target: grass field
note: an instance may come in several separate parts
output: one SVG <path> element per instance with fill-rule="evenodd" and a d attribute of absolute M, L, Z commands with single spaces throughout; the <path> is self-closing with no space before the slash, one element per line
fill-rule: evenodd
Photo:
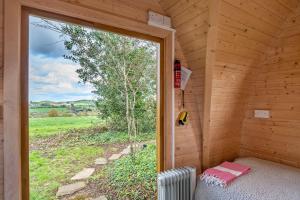
<path fill-rule="evenodd" d="M 72 176 L 81 170 L 89 165 L 94 162 L 95 157 L 103 155 L 103 150 L 101 147 L 80 145 L 75 147 L 64 147 L 64 146 L 54 149 L 43 151 L 32 151 L 30 154 L 30 192 L 30 200 L 56 200 L 55 194 L 59 186 L 68 182 Z"/>
<path fill-rule="evenodd" d="M 105 127 L 105 122 L 96 116 L 76 116 L 72 117 L 55 117 L 29 118 L 30 144 L 30 200 L 56 200 L 56 194 L 58 187 L 72 182 L 70 178 L 86 167 L 95 167 L 94 162 L 96 158 L 118 153 L 125 147 L 129 145 L 129 135 L 125 132 L 113 132 L 101 127 Z M 156 186 L 155 147 L 151 146 L 142 152 L 136 154 L 133 161 L 130 156 L 121 158 L 119 162 L 111 163 L 107 165 L 103 171 L 101 169 L 95 172 L 88 182 L 87 191 L 96 191 L 106 193 L 109 200 L 117 198 L 120 199 L 148 199 L 156 193 Z M 149 141 L 155 139 L 155 133 L 137 135 L 136 142 Z M 132 172 L 136 174 L 134 177 L 131 176 Z M 147 184 L 143 181 L 147 179 Z M 93 193 L 85 195 L 95 195 Z M 97 188 L 93 188 L 96 184 Z"/>
<path fill-rule="evenodd" d="M 67 112 L 70 110 L 66 107 L 54 107 L 56 108 L 48 107 L 43 107 L 39 108 L 30 108 L 29 112 L 32 113 L 46 113 L 46 115 L 49 111 L 54 109 L 58 111 L 59 112 Z"/>
<path fill-rule="evenodd" d="M 30 200 L 54 200 L 56 199 L 55 195 L 57 188 L 63 184 L 66 184 L 73 175 L 94 161 L 95 157 L 101 156 L 104 151 L 102 147 L 87 145 L 81 142 L 78 142 L 75 147 L 64 143 L 60 144 L 52 148 L 45 148 L 37 150 L 32 150 L 30 153 Z M 103 123 L 97 116 L 77 116 L 73 117 L 54 117 L 32 118 L 29 119 L 29 125 L 30 141 L 31 145 L 35 145 L 35 139 L 45 139 L 54 138 L 58 134 L 66 134 L 71 129 L 79 129 L 86 128 Z M 39 108 L 41 112 L 48 112 L 44 109 Z"/>
<path fill-rule="evenodd" d="M 54 117 L 34 118 L 30 118 L 29 121 L 29 127 L 30 137 L 31 139 L 39 137 L 46 137 L 64 132 L 70 130 L 68 129 L 86 128 L 90 127 L 93 125 L 99 125 L 103 124 L 103 121 L 101 120 L 96 116 L 76 116 L 74 117 Z"/>

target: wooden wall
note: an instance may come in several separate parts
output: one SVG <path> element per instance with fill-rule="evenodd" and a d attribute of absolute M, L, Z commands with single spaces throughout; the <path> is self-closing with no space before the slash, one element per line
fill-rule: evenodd
<path fill-rule="evenodd" d="M 300 86 L 300 9 L 298 8 L 295 13 L 291 12 L 292 13 L 285 24 L 278 40 L 278 46 L 270 51 L 269 55 L 259 67 L 261 69 L 251 83 L 251 91 L 247 106 L 246 115 L 243 126 L 241 145 L 241 156 L 254 156 L 287 164 L 298 167 L 300 167 Z M 253 113 L 255 109 L 267 109 L 271 111 L 271 118 L 263 120 L 254 118 Z"/>
<path fill-rule="evenodd" d="M 195 162 L 196 157 L 202 158 L 201 140 L 195 142 L 196 135 L 200 134 L 204 139 L 205 152 L 203 165 L 207 167 L 219 163 L 224 160 L 232 160 L 239 155 L 240 149 L 241 131 L 245 108 L 250 91 L 249 86 L 252 78 L 259 69 L 258 65 L 276 45 L 278 36 L 287 17 L 298 4 L 298 0 L 251 1 L 243 0 L 216 0 L 212 1 L 204 0 L 181 0 L 177 1 L 165 0 L 158 1 L 166 13 L 172 17 L 173 25 L 176 29 L 176 36 L 189 67 L 193 70 L 192 81 L 187 90 L 187 101 L 197 103 L 188 105 L 190 110 L 197 110 L 200 121 L 194 121 L 192 116 L 191 128 L 197 126 L 196 130 L 188 131 L 189 127 L 176 128 L 176 141 L 180 141 L 176 146 L 176 159 L 183 154 L 185 159 L 191 159 L 187 162 Z M 180 92 L 176 91 L 176 113 L 180 111 Z M 205 106 L 206 112 L 204 112 L 204 90 L 208 91 L 206 99 L 210 103 Z M 208 39 L 208 33 L 214 36 L 212 43 Z M 205 77 L 206 72 L 211 70 L 211 75 Z M 204 131 L 202 136 L 202 130 L 205 126 L 209 126 Z M 208 60 L 212 60 L 213 65 L 209 65 Z M 208 80 L 204 88 L 204 78 Z M 212 54 L 212 58 L 207 58 Z M 205 117 L 207 121 L 203 123 Z"/>
<path fill-rule="evenodd" d="M 176 158 L 176 166 L 179 167 L 185 165 L 195 166 L 200 170 L 202 153 L 201 146 L 203 111 L 204 83 L 204 74 L 205 64 L 206 46 L 208 23 L 207 24 L 208 16 L 208 0 L 180 0 L 176 1 L 164 0 L 158 0 L 164 10 L 172 19 L 173 25 L 176 30 L 176 38 L 184 55 L 185 59 L 183 59 L 176 53 L 176 57 L 181 59 L 183 62 L 184 66 L 188 66 L 193 72 L 192 73 L 191 79 L 187 86 L 185 93 L 185 108 L 189 113 L 189 125 L 181 127 L 176 127 L 175 131 L 176 135 L 175 142 L 176 150 L 175 154 Z M 181 106 L 181 91 L 176 89 L 175 108 L 175 117 L 177 117 L 178 113 L 184 109 Z"/>
<path fill-rule="evenodd" d="M 218 13 L 209 20 L 214 20 L 215 26 L 216 43 L 212 48 L 210 45 L 208 51 L 214 53 L 214 65 L 209 67 L 212 72 L 211 79 L 211 84 L 207 84 L 205 89 L 211 90 L 211 96 L 207 97 L 210 102 L 210 108 L 205 115 L 207 115 L 209 126 L 204 133 L 206 150 L 205 155 L 205 167 L 217 164 L 225 160 L 231 160 L 239 156 L 242 124 L 244 117 L 244 111 L 248 96 L 250 92 L 249 88 L 251 77 L 256 76 L 260 67 L 258 64 L 266 57 L 268 52 L 276 46 L 276 40 L 283 27 L 284 22 L 287 17 L 298 4 L 298 0 L 281 0 L 265 1 L 255 0 L 251 1 L 241 0 L 215 0 L 214 9 L 209 10 Z"/>
<path fill-rule="evenodd" d="M 201 165 L 200 154 L 201 148 L 200 137 L 201 139 L 200 132 L 200 121 L 199 114 L 197 111 L 197 104 L 193 89 L 194 80 L 192 76 L 191 79 L 186 87 L 185 94 L 185 104 L 184 110 L 182 106 L 182 95 L 181 90 L 177 89 L 175 91 L 175 118 L 176 120 L 178 115 L 182 110 L 189 111 L 189 121 L 188 125 L 184 126 L 180 126 L 176 125 L 175 130 L 175 167 L 189 166 L 193 166 L 200 170 Z M 181 60 L 183 66 L 188 66 L 187 61 L 181 50 L 180 44 L 177 41 L 176 46 L 176 58 Z"/>
<path fill-rule="evenodd" d="M 128 19 L 133 20 L 138 22 L 147 23 L 148 19 L 148 10 L 152 10 L 157 12 L 162 13 L 164 12 L 156 1 L 152 0 L 108 0 L 110 1 L 104 0 L 60 0 L 67 3 L 71 6 L 79 6 L 83 8 L 87 8 L 92 10 L 104 12 L 118 16 Z"/>
<path fill-rule="evenodd" d="M 3 151 L 3 94 L 3 50 L 3 27 L 3 12 L 4 14 L 3 5 L 3 0 L 0 0 L 0 199 L 3 199 L 3 179 L 4 167 L 3 162 L 4 164 Z"/>

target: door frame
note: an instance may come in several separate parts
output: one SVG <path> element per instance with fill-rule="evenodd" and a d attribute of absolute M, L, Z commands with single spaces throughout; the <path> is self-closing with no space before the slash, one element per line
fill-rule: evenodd
<path fill-rule="evenodd" d="M 158 156 L 159 160 L 158 171 L 160 171 L 171 168 L 174 160 L 172 141 L 173 130 L 173 110 L 172 103 L 174 98 L 172 68 L 172 62 L 174 54 L 174 34 L 170 31 L 131 21 L 118 17 L 118 23 L 114 20 L 115 16 L 110 15 L 111 19 L 106 17 L 107 13 L 94 13 L 90 11 L 83 12 L 82 8 L 76 7 L 72 9 L 66 7 L 64 3 L 51 0 L 38 1 L 32 0 L 5 0 L 4 63 L 4 169 L 4 200 L 16 199 L 29 200 L 29 148 L 28 125 L 28 23 L 29 15 L 35 15 L 96 28 L 125 35 L 153 41 L 160 43 L 161 48 L 160 55 L 159 90 L 159 102 L 157 115 L 159 120 L 157 120 L 157 136 Z M 93 14 L 96 18 L 89 18 Z M 104 20 L 100 17 L 106 16 Z"/>

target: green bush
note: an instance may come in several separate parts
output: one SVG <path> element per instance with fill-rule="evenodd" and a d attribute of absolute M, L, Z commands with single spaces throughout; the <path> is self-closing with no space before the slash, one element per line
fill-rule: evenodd
<path fill-rule="evenodd" d="M 57 110 L 55 109 L 51 109 L 48 113 L 48 117 L 58 117 L 59 115 Z"/>
<path fill-rule="evenodd" d="M 124 157 L 113 163 L 114 164 L 106 169 L 108 172 L 108 183 L 111 188 L 111 191 L 113 191 L 112 196 L 109 196 L 110 199 L 119 199 L 144 200 L 155 199 L 157 186 L 156 185 L 157 170 L 156 167 L 156 146 L 151 144 L 142 150 L 132 155 Z"/>

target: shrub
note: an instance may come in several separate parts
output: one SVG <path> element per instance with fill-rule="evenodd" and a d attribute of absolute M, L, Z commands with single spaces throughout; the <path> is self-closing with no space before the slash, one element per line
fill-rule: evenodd
<path fill-rule="evenodd" d="M 74 115 L 75 114 L 65 112 L 61 115 L 64 117 L 73 117 Z"/>
<path fill-rule="evenodd" d="M 79 116 L 88 116 L 88 113 L 85 111 L 81 111 L 76 114 Z"/>
<path fill-rule="evenodd" d="M 157 175 L 156 166 L 156 146 L 152 144 L 142 150 L 138 152 L 133 155 L 124 157 L 113 163 L 113 165 L 107 168 L 108 172 L 108 183 L 114 193 L 110 198 L 113 199 L 123 199 L 142 200 L 155 199 L 156 191 L 156 179 Z"/>
<path fill-rule="evenodd" d="M 48 117 L 58 117 L 59 115 L 57 110 L 55 109 L 51 109 L 48 113 Z"/>

